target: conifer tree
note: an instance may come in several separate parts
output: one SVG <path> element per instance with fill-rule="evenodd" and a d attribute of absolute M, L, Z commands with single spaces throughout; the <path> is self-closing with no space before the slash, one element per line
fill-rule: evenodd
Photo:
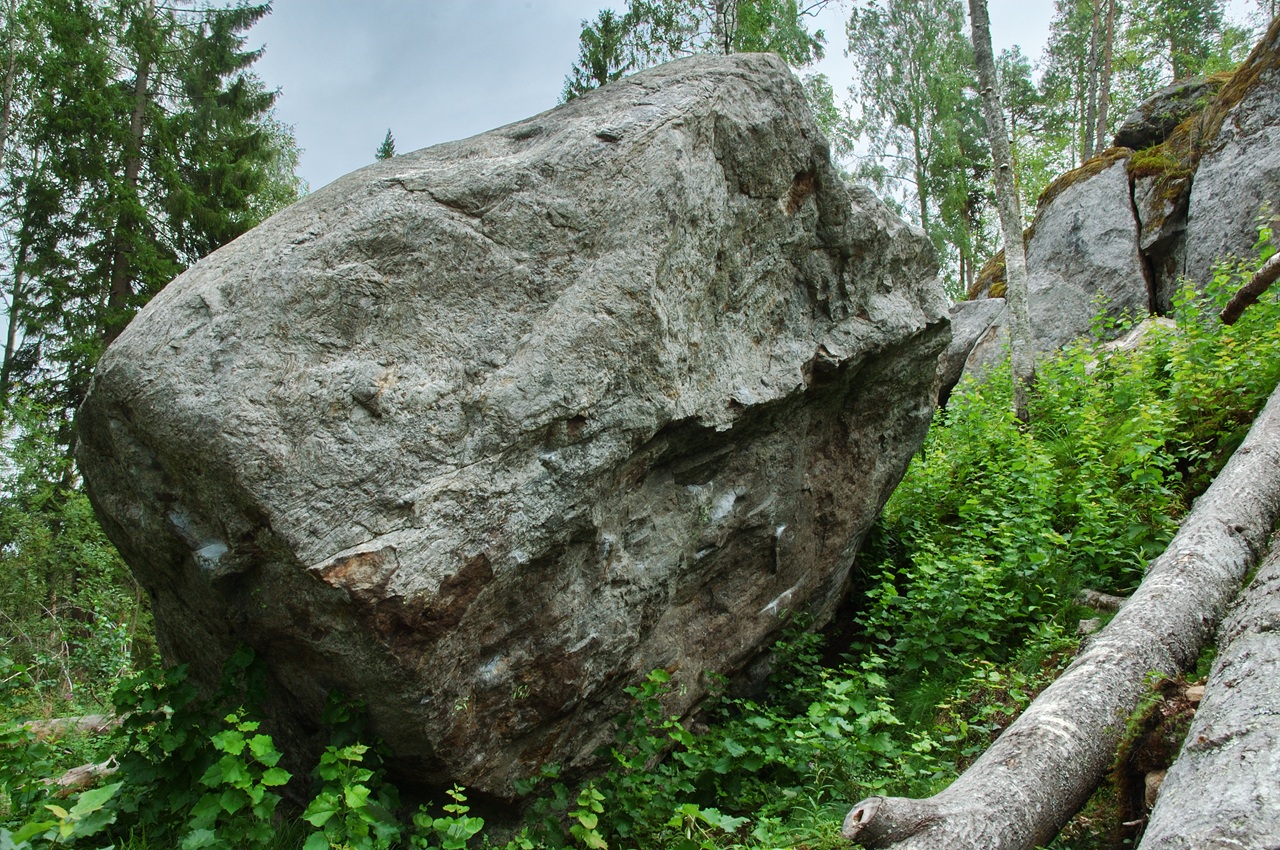
<path fill-rule="evenodd" d="M 386 135 L 376 151 L 375 156 L 376 160 L 380 161 L 390 159 L 396 155 L 396 149 L 395 140 L 389 127 Z"/>
<path fill-rule="evenodd" d="M 17 65 L 14 90 L 32 95 L 12 102 L 22 107 L 21 121 L 13 121 L 0 198 L 10 217 L 3 271 L 9 322 L 0 387 L 0 404 L 7 405 L 19 388 L 59 415 L 64 444 L 71 439 L 70 421 L 101 350 L 126 326 L 132 315 L 181 269 L 245 231 L 299 192 L 293 172 L 298 153 L 290 131 L 270 116 L 275 97 L 248 71 L 260 52 L 245 49 L 245 32 L 268 12 L 268 5 L 182 6 L 150 0 L 10 0 L 26 17 L 26 49 L 37 53 L 36 61 Z"/>

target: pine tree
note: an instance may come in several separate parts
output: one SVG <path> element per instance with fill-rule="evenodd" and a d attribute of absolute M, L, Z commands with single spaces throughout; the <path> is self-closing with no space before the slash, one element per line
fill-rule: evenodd
<path fill-rule="evenodd" d="M 390 159 L 396 155 L 396 149 L 395 140 L 389 127 L 384 139 L 375 152 L 375 158 L 379 161 Z"/>
<path fill-rule="evenodd" d="M 619 16 L 611 9 L 603 9 L 599 13 L 595 22 L 582 21 L 579 57 L 565 80 L 562 101 L 567 101 L 622 77 L 634 65 L 629 55 L 627 39 L 631 23 L 627 16 Z"/>

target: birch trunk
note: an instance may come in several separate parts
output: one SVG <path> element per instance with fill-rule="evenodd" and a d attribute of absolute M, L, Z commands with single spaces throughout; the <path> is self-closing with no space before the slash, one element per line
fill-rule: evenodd
<path fill-rule="evenodd" d="M 1107 627 L 1093 638 L 1079 656 L 954 784 L 926 800 L 875 797 L 859 802 L 845 819 L 844 836 L 867 847 L 900 850 L 1027 850 L 1047 843 L 1083 804 L 1110 767 L 1125 723 L 1145 692 L 1148 674 L 1176 675 L 1192 665 L 1263 550 L 1280 513 L 1280 388 L 1275 390 L 1243 444 L 1189 514 L 1168 549 L 1152 563 L 1141 585 Z"/>
<path fill-rule="evenodd" d="M 1190 850 L 1194 848 L 1273 848 L 1280 837 L 1280 674 L 1280 544 L 1276 544 L 1253 581 L 1241 595 L 1219 635 L 1219 651 L 1181 753 L 1163 780 L 1139 850 Z"/>
<path fill-rule="evenodd" d="M 995 70 L 986 0 L 969 0 L 976 67 L 983 104 L 983 111 L 991 145 L 995 187 L 1005 248 L 1006 270 L 1006 298 L 1011 317 L 1011 361 L 1015 412 L 1021 422 L 1029 421 L 1028 388 L 1035 374 L 1027 300 L 1027 272 L 1022 220 L 1012 162 L 1011 148 L 1004 120 Z"/>

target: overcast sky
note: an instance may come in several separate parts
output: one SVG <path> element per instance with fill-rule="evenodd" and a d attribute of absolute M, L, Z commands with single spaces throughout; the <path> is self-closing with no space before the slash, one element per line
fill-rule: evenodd
<path fill-rule="evenodd" d="M 533 115 L 556 105 L 571 63 L 576 59 L 581 20 L 594 18 L 607 0 L 276 0 L 271 14 L 250 33 L 250 45 L 267 47 L 255 70 L 268 86 L 281 89 L 277 117 L 294 127 L 302 150 L 301 173 L 313 190 L 368 163 L 389 128 L 401 153 L 478 133 Z M 1033 60 L 1039 56 L 1047 37 L 1054 0 L 989 0 L 995 51 L 1017 43 Z M 816 69 L 827 74 L 841 94 L 854 73 L 843 53 L 847 2 L 836 0 L 817 25 L 827 32 L 828 56 Z M 1248 0 L 1232 0 L 1237 11 L 1255 5 Z"/>

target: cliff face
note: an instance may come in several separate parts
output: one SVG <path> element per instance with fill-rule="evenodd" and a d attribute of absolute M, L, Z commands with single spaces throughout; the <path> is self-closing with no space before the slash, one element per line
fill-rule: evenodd
<path fill-rule="evenodd" d="M 1278 19 L 1236 73 L 1178 85 L 1157 93 L 1125 123 L 1113 147 L 1051 184 L 1042 196 L 1027 241 L 1031 323 L 1038 350 L 1051 350 L 1089 332 L 1096 316 L 1165 314 L 1181 278 L 1203 286 L 1219 260 L 1250 255 L 1257 239 L 1259 223 L 1280 209 L 1280 23 Z M 1008 332 L 999 318 L 970 356 L 968 370 L 980 371 L 999 359 Z M 1003 295 L 1003 255 L 984 267 L 969 295 L 971 299 Z M 1147 144 L 1137 151 L 1121 144 Z"/>
<path fill-rule="evenodd" d="M 858 544 L 921 443 L 933 409 L 936 361 L 949 342 L 946 308 L 927 240 L 869 195 L 841 182 L 796 80 L 776 56 L 688 59 L 637 74 L 536 117 L 472 138 L 374 164 L 321 189 L 191 269 L 162 291 L 106 353 L 81 414 L 79 460 L 101 520 L 151 597 L 162 650 L 208 682 L 237 643 L 250 645 L 267 664 L 276 733 L 301 750 L 332 689 L 363 701 L 402 774 L 504 796 L 546 762 L 587 765 L 631 687 L 657 667 L 673 672 L 672 712 L 693 712 L 717 677 L 746 674 L 796 611 L 824 622 L 839 601 Z"/>

